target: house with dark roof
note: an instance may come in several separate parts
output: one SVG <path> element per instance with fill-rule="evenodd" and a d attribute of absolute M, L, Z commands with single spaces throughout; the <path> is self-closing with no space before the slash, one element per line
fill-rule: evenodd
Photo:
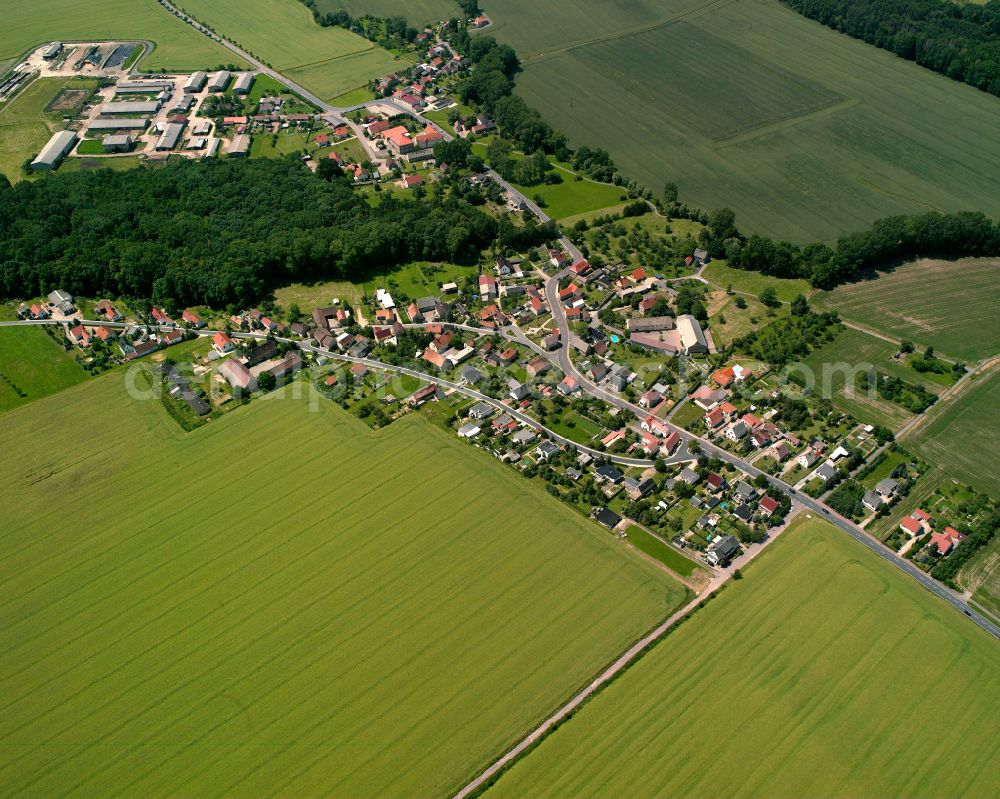
<path fill-rule="evenodd" d="M 621 516 L 607 508 L 599 508 L 594 513 L 595 520 L 610 530 L 614 529 L 622 520 Z"/>
<path fill-rule="evenodd" d="M 732 536 L 725 536 L 715 540 L 709 547 L 707 551 L 706 558 L 710 564 L 720 567 L 725 567 L 741 552 L 738 540 Z"/>

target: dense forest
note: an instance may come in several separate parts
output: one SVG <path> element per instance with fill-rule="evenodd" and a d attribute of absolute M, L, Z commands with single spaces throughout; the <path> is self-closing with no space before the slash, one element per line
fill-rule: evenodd
<path fill-rule="evenodd" d="M 75 294 L 143 297 L 167 304 L 207 304 L 217 307 L 254 302 L 279 285 L 317 279 L 361 279 L 370 272 L 413 260 L 470 262 L 500 234 L 497 220 L 472 205 L 438 191 L 421 200 L 393 200 L 387 192 L 374 207 L 342 177 L 323 180 L 295 159 L 184 161 L 159 168 L 55 174 L 13 185 L 0 175 L 0 298 L 36 296 L 60 287 Z"/>
<path fill-rule="evenodd" d="M 947 76 L 1000 97 L 1000 0 L 981 4 L 943 0 L 782 0 L 791 8 L 834 29 L 883 49 Z"/>

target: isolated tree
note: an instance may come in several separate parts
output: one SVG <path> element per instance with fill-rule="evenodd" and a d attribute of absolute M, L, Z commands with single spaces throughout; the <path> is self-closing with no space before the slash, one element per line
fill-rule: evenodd
<path fill-rule="evenodd" d="M 906 354 L 913 353 L 915 349 L 914 345 L 911 341 L 903 340 L 900 345 L 900 351 Z"/>
<path fill-rule="evenodd" d="M 775 308 L 780 306 L 780 302 L 777 297 L 776 291 L 773 287 L 769 286 L 762 290 L 759 296 L 759 300 L 766 306 L 769 308 Z"/>
<path fill-rule="evenodd" d="M 274 389 L 276 385 L 276 379 L 274 375 L 269 372 L 265 371 L 258 376 L 258 387 L 266 392 Z"/>
<path fill-rule="evenodd" d="M 804 295 L 800 294 L 799 293 L 791 303 L 791 312 L 793 316 L 805 316 L 809 311 L 809 305 Z"/>

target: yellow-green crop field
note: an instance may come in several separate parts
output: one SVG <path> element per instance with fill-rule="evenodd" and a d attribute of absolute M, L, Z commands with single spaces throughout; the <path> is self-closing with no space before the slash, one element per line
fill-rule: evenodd
<path fill-rule="evenodd" d="M 139 64 L 144 69 L 192 70 L 230 63 L 243 66 L 243 62 L 233 54 L 169 13 L 154 0 L 94 0 L 84 3 L 71 0 L 15 0 L 12 8 L 7 9 L 0 30 L 0 61 L 21 57 L 29 48 L 54 40 L 77 41 L 125 39 L 153 41 L 155 45 L 154 51 Z"/>
<path fill-rule="evenodd" d="M 995 722 L 1000 712 L 999 643 L 935 597 L 822 520 L 806 519 L 796 524 L 736 582 L 664 640 L 499 779 L 487 797 L 751 797 L 958 797 L 995 797 L 1000 761 Z"/>
<path fill-rule="evenodd" d="M 185 0 L 183 8 L 201 21 L 320 97 L 328 100 L 365 84 L 372 79 L 409 65 L 409 61 L 398 59 L 390 53 L 358 35 L 339 27 L 321 27 L 315 23 L 308 9 L 297 0 Z"/>
<path fill-rule="evenodd" d="M 461 783 L 685 598 L 680 585 L 509 469 L 438 430 L 414 413 L 376 434 L 324 398 L 311 413 L 308 399 L 272 394 L 185 434 L 156 400 L 129 399 L 118 371 L 9 412 L 0 426 L 0 542 L 0 783 L 6 796 L 442 796 Z"/>

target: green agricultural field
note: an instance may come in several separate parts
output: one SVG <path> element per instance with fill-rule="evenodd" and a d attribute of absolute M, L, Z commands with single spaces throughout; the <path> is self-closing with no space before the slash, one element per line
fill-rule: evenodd
<path fill-rule="evenodd" d="M 488 797 L 737 796 L 799 797 L 822 796 L 993 797 L 1000 760 L 994 733 L 1000 706 L 1000 686 L 995 673 L 1000 644 L 952 609 L 825 522 L 810 518 L 795 525 L 716 599 L 694 615 L 521 760 L 486 793 Z"/>
<path fill-rule="evenodd" d="M 246 65 L 233 54 L 169 13 L 154 0 L 92 0 L 82 3 L 71 0 L 37 0 L 33 2 L 18 2 L 16 13 L 7 13 L 0 29 L 0 60 L 19 57 L 32 47 L 54 40 L 76 41 L 118 39 L 152 40 L 155 45 L 153 53 L 140 62 L 143 69 L 193 70 L 231 63 L 241 66 Z"/>
<path fill-rule="evenodd" d="M 784 279 L 770 276 L 757 272 L 729 267 L 725 261 L 711 261 L 704 269 L 702 275 L 708 282 L 719 288 L 727 289 L 731 286 L 733 291 L 757 297 L 767 287 L 773 288 L 778 298 L 783 302 L 789 303 L 798 295 L 810 296 L 812 289 L 808 281 L 803 279 Z"/>
<path fill-rule="evenodd" d="M 9 412 L 0 426 L 0 448 L 18 455 L 0 460 L 4 541 L 0 582 L 0 705 L 0 782 L 8 795 L 297 795 L 384 796 L 443 795 L 508 746 L 511 740 L 685 599 L 684 588 L 512 471 L 413 414 L 377 434 L 301 384 L 303 399 L 272 393 L 186 434 L 165 413 L 159 400 L 130 399 L 121 371 Z"/>
<path fill-rule="evenodd" d="M 928 411 L 930 417 L 915 433 L 912 439 L 908 438 L 905 443 L 930 463 L 943 467 L 949 474 L 970 485 L 995 497 L 1000 495 L 1000 472 L 995 467 L 995 445 L 1000 433 L 1000 370 L 993 369 L 992 373 L 979 376 L 969 388 L 943 406 L 942 410 L 936 413 L 933 407 Z"/>
<path fill-rule="evenodd" d="M 85 371 L 55 342 L 42 329 L 31 327 L 11 327 L 0 331 L 0 413 L 64 389 L 88 379 Z"/>
<path fill-rule="evenodd" d="M 360 36 L 342 28 L 317 26 L 306 6 L 296 0 L 185 0 L 184 8 L 198 19 L 268 63 L 287 77 L 327 100 L 364 85 L 371 79 L 401 68 L 408 63 Z"/>
<path fill-rule="evenodd" d="M 845 319 L 853 321 L 894 337 L 913 341 L 922 347 L 932 344 L 938 352 L 962 359 L 975 360 L 1000 353 L 1000 319 L 996 313 L 1000 302 L 1000 259 L 964 259 L 955 261 L 923 260 L 907 264 L 873 279 L 838 287 L 832 291 L 818 293 L 813 300 L 818 306 L 835 310 Z"/>
<path fill-rule="evenodd" d="M 1000 197 L 993 178 L 1000 170 L 1000 105 L 995 98 L 824 27 L 771 0 L 735 3 L 699 3 L 694 0 L 624 3 L 576 0 L 556 6 L 524 0 L 484 0 L 484 8 L 499 24 L 488 33 L 515 46 L 525 63 L 517 91 L 577 145 L 605 146 L 624 172 L 659 193 L 666 180 L 678 183 L 682 200 L 707 208 L 732 206 L 741 229 L 801 242 L 833 239 L 844 232 L 866 228 L 874 219 L 899 213 L 976 208 L 1000 216 Z"/>
<path fill-rule="evenodd" d="M 353 18 L 368 15 L 385 17 L 402 16 L 414 27 L 462 16 L 460 9 L 456 7 L 454 0 L 317 0 L 316 6 L 320 13 L 325 14 L 345 9 Z"/>

